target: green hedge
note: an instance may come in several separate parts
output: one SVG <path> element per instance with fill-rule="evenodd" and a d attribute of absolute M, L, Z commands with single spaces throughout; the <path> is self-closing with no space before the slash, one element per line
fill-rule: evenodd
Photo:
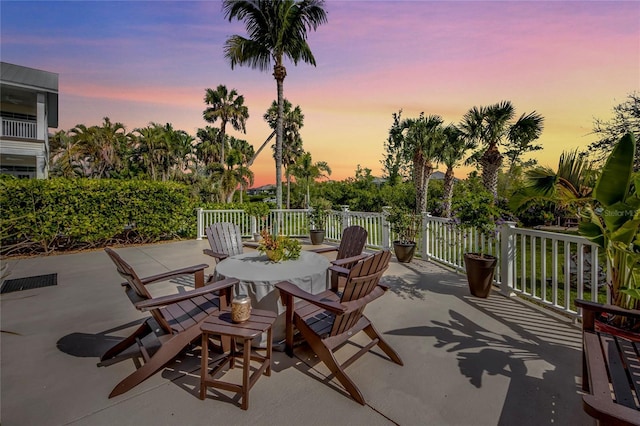
<path fill-rule="evenodd" d="M 195 209 L 198 202 L 192 195 L 189 187 L 181 183 L 131 180 L 91 179 L 58 179 L 44 180 L 8 179 L 0 179 L 0 205 L 2 209 L 2 221 L 0 229 L 1 254 L 10 254 L 33 252 L 49 252 L 55 250 L 105 246 L 114 242 L 131 243 L 150 242 L 181 237 L 196 237 L 196 218 Z"/>

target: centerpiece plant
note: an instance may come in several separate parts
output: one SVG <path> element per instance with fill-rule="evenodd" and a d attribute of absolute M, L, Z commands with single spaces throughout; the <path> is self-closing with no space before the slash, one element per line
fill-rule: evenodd
<path fill-rule="evenodd" d="M 261 234 L 262 239 L 257 248 L 259 252 L 266 254 L 269 259 L 275 262 L 298 259 L 301 251 L 301 245 L 299 241 L 295 239 L 282 235 L 273 236 L 267 229 L 262 229 Z"/>

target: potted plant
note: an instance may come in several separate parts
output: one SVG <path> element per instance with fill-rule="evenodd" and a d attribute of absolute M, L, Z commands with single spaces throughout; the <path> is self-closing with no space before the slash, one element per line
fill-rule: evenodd
<path fill-rule="evenodd" d="M 308 214 L 310 230 L 310 237 L 312 245 L 317 245 L 322 244 L 325 236 L 326 222 L 332 206 L 330 201 L 319 197 L 312 205 Z"/>
<path fill-rule="evenodd" d="M 421 222 L 421 217 L 405 208 L 395 206 L 390 209 L 387 219 L 390 225 L 390 228 L 395 238 L 393 242 L 394 252 L 398 261 L 402 263 L 410 263 L 415 253 L 416 245 L 416 237 L 420 228 Z"/>
<path fill-rule="evenodd" d="M 454 226 L 463 232 L 463 239 L 472 230 L 485 237 L 485 240 L 494 239 L 496 234 L 496 222 L 501 219 L 502 211 L 496 205 L 492 194 L 483 188 L 476 179 L 472 179 L 462 184 L 462 190 L 453 201 L 453 211 L 455 216 L 452 222 Z M 482 252 L 468 252 L 463 255 L 468 284 L 471 294 L 477 297 L 487 298 L 490 293 L 498 257 L 491 254 Z"/>
<path fill-rule="evenodd" d="M 609 156 L 596 183 L 593 193 L 593 201 L 582 210 L 582 216 L 578 226 L 578 233 L 601 247 L 610 268 L 607 282 L 610 292 L 610 303 L 623 309 L 638 309 L 640 305 L 640 174 L 633 172 L 634 157 L 636 150 L 636 142 L 631 134 L 624 135 Z M 612 325 L 626 329 L 633 328 L 632 320 L 625 320 L 621 315 L 606 320 Z M 636 324 L 635 328 L 640 328 L 640 324 Z"/>
<path fill-rule="evenodd" d="M 297 259 L 299 258 L 301 250 L 301 245 L 299 241 L 289 237 L 282 235 L 275 236 L 269 233 L 266 228 L 261 230 L 261 236 L 262 238 L 257 248 L 261 253 L 265 253 L 270 260 L 274 262 L 279 262 L 284 260 Z"/>
<path fill-rule="evenodd" d="M 256 222 L 255 226 L 255 230 L 253 230 L 253 235 L 254 241 L 258 241 L 262 238 L 260 232 L 264 229 L 266 220 L 270 212 L 269 204 L 263 202 L 245 203 L 244 209 L 245 213 L 251 217 L 255 218 Z"/>

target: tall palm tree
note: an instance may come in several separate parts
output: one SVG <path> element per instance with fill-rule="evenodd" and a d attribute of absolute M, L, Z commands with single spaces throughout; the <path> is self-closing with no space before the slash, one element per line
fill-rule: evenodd
<path fill-rule="evenodd" d="M 475 148 L 475 143 L 464 138 L 462 131 L 452 124 L 444 129 L 445 142 L 442 149 L 440 158 L 447 168 L 445 173 L 443 185 L 444 206 L 443 213 L 444 217 L 451 218 L 451 209 L 454 181 L 454 168 L 458 166 L 462 161 L 466 152 L 471 149 Z"/>
<path fill-rule="evenodd" d="M 404 120 L 401 126 L 404 129 L 403 134 L 403 150 L 407 159 L 412 162 L 412 173 L 414 184 L 416 191 L 416 200 L 415 213 L 419 214 L 426 211 L 427 194 L 429 181 L 430 177 L 435 170 L 444 141 L 444 137 L 442 125 L 443 121 L 441 117 L 436 115 L 425 116 L 422 112 L 417 119 L 408 119 Z"/>
<path fill-rule="evenodd" d="M 220 145 L 220 162 L 225 165 L 226 125 L 231 124 L 234 129 L 246 133 L 246 121 L 249 117 L 248 108 L 244 104 L 244 97 L 238 94 L 234 88 L 230 92 L 225 85 L 219 85 L 215 91 L 209 88 L 205 92 L 204 102 L 211 107 L 204 109 L 203 116 L 206 122 L 215 123 L 219 118 L 221 123 L 218 136 Z"/>
<path fill-rule="evenodd" d="M 273 75 L 277 84 L 278 115 L 276 129 L 276 192 L 277 208 L 282 209 L 282 157 L 284 104 L 283 83 L 287 74 L 283 61 L 286 56 L 295 66 L 300 60 L 315 66 L 316 62 L 307 41 L 307 34 L 310 29 L 316 30 L 319 25 L 328 22 L 323 0 L 224 0 L 222 6 L 225 17 L 230 21 L 236 19 L 244 22 L 248 35 L 248 39 L 237 34 L 228 38 L 224 47 L 224 55 L 230 62 L 232 69 L 237 65 L 246 65 L 264 71 L 268 71 L 273 60 Z"/>
<path fill-rule="evenodd" d="M 291 167 L 304 152 L 302 145 L 302 139 L 300 135 L 300 130 L 304 123 L 304 116 L 299 105 L 292 109 L 292 104 L 286 99 L 284 99 L 283 136 L 282 161 L 287 187 L 286 209 L 290 209 L 290 199 Z M 268 123 L 271 128 L 275 129 L 277 124 L 277 116 L 278 106 L 275 100 L 263 117 Z M 276 151 L 274 146 L 274 160 L 276 157 Z"/>
<path fill-rule="evenodd" d="M 498 171 L 502 165 L 503 157 L 499 150 L 499 146 L 509 135 L 516 140 L 525 136 L 529 143 L 538 138 L 542 130 L 543 118 L 535 112 L 523 114 L 515 123 L 511 123 L 516 111 L 510 101 L 504 101 L 492 105 L 478 108 L 473 106 L 464 116 L 460 127 L 469 141 L 479 142 L 483 144 L 484 150 L 477 160 L 482 170 L 482 178 L 483 186 L 497 198 Z"/>
<path fill-rule="evenodd" d="M 327 175 L 331 175 L 331 169 L 327 163 L 323 161 L 315 163 L 313 163 L 311 155 L 309 152 L 305 152 L 291 168 L 291 172 L 298 182 L 302 183 L 305 186 L 306 192 L 305 202 L 306 208 L 310 208 L 310 189 L 311 183 L 320 178 L 326 177 Z"/>

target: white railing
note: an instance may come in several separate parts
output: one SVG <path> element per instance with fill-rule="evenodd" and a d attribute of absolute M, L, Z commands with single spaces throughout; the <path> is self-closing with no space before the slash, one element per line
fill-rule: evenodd
<path fill-rule="evenodd" d="M 28 139 L 37 139 L 37 123 L 33 121 L 1 118 L 1 123 L 0 130 L 1 132 L 0 136 L 13 137 Z"/>
<path fill-rule="evenodd" d="M 488 237 L 474 230 L 463 230 L 453 225 L 449 219 L 434 217 L 424 214 L 415 254 L 425 260 L 437 261 L 460 272 L 464 271 L 464 252 L 481 252 L 495 255 L 498 260 L 494 281 L 504 295 L 510 295 L 514 293 L 571 316 L 579 316 L 573 303 L 576 298 L 598 301 L 598 296 L 608 295 L 604 265 L 600 264 L 598 246 L 579 236 L 528 229 L 517 228 L 513 222 L 507 222 L 499 226 L 495 236 Z M 389 249 L 394 239 L 384 213 L 351 212 L 345 207 L 340 211 L 332 211 L 327 221 L 325 239 L 334 242 L 340 241 L 343 229 L 351 225 L 359 225 L 368 230 L 367 247 L 374 249 Z M 250 237 L 257 229 L 256 219 L 248 216 L 241 210 L 208 210 L 198 209 L 198 239 L 205 237 L 204 227 L 219 221 L 233 222 L 240 225 L 243 236 Z M 284 210 L 271 210 L 265 225 L 272 230 L 278 225 L 281 234 L 303 238 L 308 236 L 309 225 L 306 210 Z"/>

